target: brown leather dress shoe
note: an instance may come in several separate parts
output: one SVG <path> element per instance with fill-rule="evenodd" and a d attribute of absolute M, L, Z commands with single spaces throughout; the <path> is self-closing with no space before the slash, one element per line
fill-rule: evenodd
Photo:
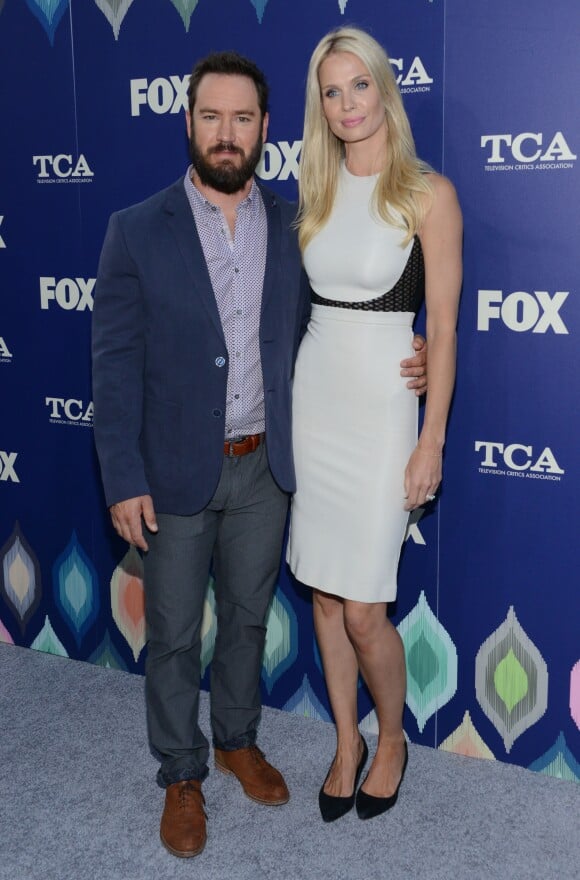
<path fill-rule="evenodd" d="M 215 747 L 215 764 L 220 771 L 237 777 L 245 793 L 250 799 L 266 805 L 283 805 L 289 800 L 289 792 L 281 773 L 266 761 L 264 755 L 256 745 L 231 751 L 225 751 Z"/>
<path fill-rule="evenodd" d="M 175 856 L 183 858 L 195 856 L 202 852 L 206 842 L 206 815 L 204 809 L 204 799 L 201 789 L 201 782 L 197 780 L 186 780 L 169 785 L 166 789 L 165 805 L 161 820 L 160 833 L 161 841 L 167 850 Z"/>

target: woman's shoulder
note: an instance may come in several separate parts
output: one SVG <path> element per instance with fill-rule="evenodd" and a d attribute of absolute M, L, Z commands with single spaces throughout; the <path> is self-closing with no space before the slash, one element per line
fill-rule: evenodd
<path fill-rule="evenodd" d="M 439 226 L 441 224 L 461 224 L 461 211 L 456 190 L 452 182 L 445 176 L 435 172 L 428 172 L 426 176 L 431 192 L 427 202 L 425 215 L 422 226 L 423 233 L 430 228 Z"/>
<path fill-rule="evenodd" d="M 457 200 L 457 196 L 455 188 L 453 184 L 448 178 L 443 175 L 433 171 L 425 172 L 425 177 L 429 185 L 434 200 Z"/>

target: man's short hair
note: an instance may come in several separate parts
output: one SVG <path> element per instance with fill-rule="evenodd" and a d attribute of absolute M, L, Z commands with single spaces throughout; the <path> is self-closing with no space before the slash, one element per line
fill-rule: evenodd
<path fill-rule="evenodd" d="M 188 88 L 189 110 L 192 114 L 196 99 L 199 83 L 205 75 L 210 73 L 243 76 L 247 77 L 253 81 L 257 91 L 258 102 L 263 120 L 268 108 L 269 88 L 265 76 L 255 63 L 236 52 L 225 51 L 210 54 L 196 63 L 191 74 Z"/>

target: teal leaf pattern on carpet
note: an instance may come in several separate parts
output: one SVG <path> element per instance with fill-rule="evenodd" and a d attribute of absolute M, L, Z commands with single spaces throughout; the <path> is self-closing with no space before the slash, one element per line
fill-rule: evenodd
<path fill-rule="evenodd" d="M 40 23 L 48 36 L 51 46 L 53 46 L 56 29 L 69 5 L 69 0 L 26 0 L 27 6 Z"/>
<path fill-rule="evenodd" d="M 259 23 L 262 22 L 266 7 L 269 1 L 270 0 L 250 0 L 250 1 L 256 12 L 258 19 Z"/>
<path fill-rule="evenodd" d="M 64 646 L 58 638 L 47 615 L 43 627 L 30 646 L 31 649 L 64 657 L 69 656 Z"/>
<path fill-rule="evenodd" d="M 293 665 L 297 657 L 298 643 L 298 625 L 296 615 L 291 603 L 280 588 L 278 587 L 272 600 L 266 621 L 266 637 L 262 668 L 262 678 L 269 693 L 282 674 Z"/>
<path fill-rule="evenodd" d="M 554 744 L 546 753 L 531 764 L 529 769 L 543 774 L 570 781 L 580 782 L 580 764 L 574 757 L 567 745 L 563 732 L 560 732 L 559 736 Z"/>
<path fill-rule="evenodd" d="M 186 32 L 189 32 L 190 22 L 192 14 L 198 4 L 198 0 L 170 0 L 170 1 L 179 13 L 184 25 Z"/>
<path fill-rule="evenodd" d="M 407 690 L 406 701 L 409 708 L 415 717 L 420 731 L 424 729 L 426 723 L 431 716 L 451 699 L 457 690 L 457 652 L 454 644 L 447 632 L 432 612 L 427 602 L 424 591 L 421 591 L 417 604 L 407 617 L 403 619 L 397 628 L 403 642 L 407 669 Z"/>
<path fill-rule="evenodd" d="M 84 636 L 97 617 L 100 609 L 100 594 L 97 575 L 93 565 L 77 539 L 76 531 L 73 531 L 68 545 L 56 560 L 53 566 L 53 587 L 56 606 L 72 633 L 79 648 Z"/>
<path fill-rule="evenodd" d="M 118 669 L 124 671 L 128 671 L 127 667 L 120 654 L 115 647 L 107 630 L 101 643 L 93 653 L 88 658 L 89 662 L 102 667 L 110 669 Z"/>
<path fill-rule="evenodd" d="M 319 720 L 330 721 L 330 716 L 314 692 L 306 675 L 304 675 L 301 685 L 292 697 L 287 702 L 283 707 L 283 710 L 305 717 Z"/>

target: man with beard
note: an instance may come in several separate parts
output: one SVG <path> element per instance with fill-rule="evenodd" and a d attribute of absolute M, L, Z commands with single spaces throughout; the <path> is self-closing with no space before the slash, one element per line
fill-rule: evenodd
<path fill-rule="evenodd" d="M 173 855 L 185 857 L 200 853 L 206 842 L 206 820 L 201 785 L 208 772 L 209 743 L 198 725 L 201 627 L 210 566 L 213 560 L 218 627 L 211 673 L 211 725 L 216 767 L 238 778 L 246 795 L 261 804 L 283 805 L 290 795 L 281 773 L 269 764 L 255 742 L 261 707 L 259 687 L 267 611 L 278 573 L 289 494 L 295 489 L 291 447 L 291 382 L 295 353 L 309 313 L 309 294 L 292 225 L 295 208 L 256 182 L 254 175 L 268 126 L 268 88 L 262 72 L 250 61 L 234 53 L 214 53 L 196 64 L 190 79 L 187 124 L 192 164 L 184 177 L 164 191 L 111 217 L 100 260 L 93 313 L 93 359 L 95 435 L 106 497 L 115 529 L 125 540 L 143 550 L 147 624 L 146 701 L 150 748 L 160 763 L 157 779 L 166 792 L 160 832 L 163 844 Z M 424 357 L 406 363 L 406 375 L 423 374 Z"/>

